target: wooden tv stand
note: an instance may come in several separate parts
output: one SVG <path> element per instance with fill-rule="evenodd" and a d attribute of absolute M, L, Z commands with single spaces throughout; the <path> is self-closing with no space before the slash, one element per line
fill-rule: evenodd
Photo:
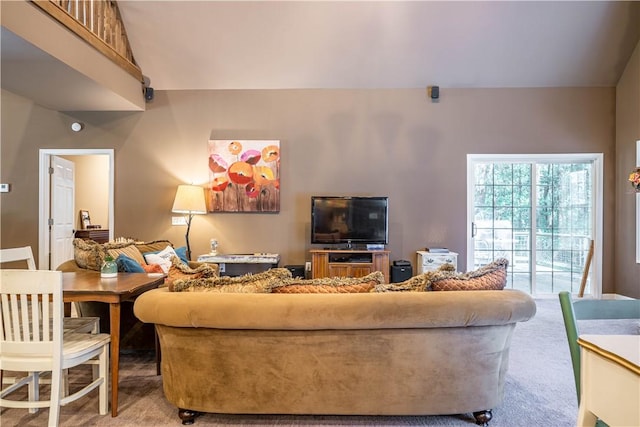
<path fill-rule="evenodd" d="M 389 255 L 390 251 L 382 250 L 371 251 L 363 250 L 310 250 L 312 261 L 312 278 L 337 277 L 363 277 L 375 271 L 380 271 L 384 274 L 385 283 L 389 283 Z"/>

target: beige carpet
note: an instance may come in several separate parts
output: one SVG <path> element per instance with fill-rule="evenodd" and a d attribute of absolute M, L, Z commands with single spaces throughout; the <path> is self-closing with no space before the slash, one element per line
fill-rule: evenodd
<path fill-rule="evenodd" d="M 538 426 L 567 427 L 575 425 L 577 410 L 575 390 L 559 305 L 556 299 L 537 300 L 538 312 L 533 320 L 518 325 L 514 335 L 503 404 L 493 410 L 493 420 L 488 424 L 493 427 L 521 427 Z M 121 358 L 119 402 L 119 415 L 115 418 L 98 415 L 97 391 L 78 401 L 61 408 L 60 426 L 180 426 L 177 409 L 164 398 L 160 376 L 155 376 L 155 362 L 153 353 L 124 353 Z M 205 414 L 195 420 L 195 426 L 459 426 L 471 427 L 475 425 L 472 414 L 441 416 L 401 417 L 290 416 L 284 415 L 262 416 Z M 41 410 L 38 414 L 31 415 L 24 409 L 9 409 L 3 408 L 0 413 L 0 426 L 5 427 L 13 426 L 30 427 L 47 425 L 48 409 Z M 609 321 L 604 327 L 601 321 L 590 321 L 590 324 L 581 326 L 583 331 L 594 333 L 603 330 L 609 333 L 639 333 L 639 323 L 632 321 Z M 82 367 L 73 372 L 70 379 L 73 384 L 89 376 L 89 368 Z"/>

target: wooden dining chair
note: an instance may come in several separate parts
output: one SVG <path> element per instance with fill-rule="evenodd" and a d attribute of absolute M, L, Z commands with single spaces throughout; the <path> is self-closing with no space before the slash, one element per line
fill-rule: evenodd
<path fill-rule="evenodd" d="M 32 250 L 30 246 L 22 247 L 4 249 L 0 249 L 0 264 L 3 264 L 11 262 L 26 262 L 28 270 L 36 270 L 36 266 Z"/>
<path fill-rule="evenodd" d="M 36 265 L 32 250 L 29 245 L 24 247 L 18 247 L 14 248 L 0 249 L 0 265 L 4 264 L 13 263 L 14 266 L 23 267 L 25 263 L 28 270 L 36 270 Z M 81 333 L 100 333 L 100 317 L 64 317 L 63 322 L 63 330 L 66 334 L 68 332 Z M 0 387 L 6 383 L 10 384 L 15 382 L 17 378 L 11 377 L 4 376 L 4 371 L 0 369 Z M 64 392 L 68 393 L 68 385 L 65 374 L 64 381 Z"/>
<path fill-rule="evenodd" d="M 4 249 L 0 249 L 0 264 L 13 263 L 26 263 L 28 270 L 36 270 L 36 265 L 32 250 L 30 246 L 26 246 L 22 247 Z M 64 330 L 68 332 L 79 332 L 98 333 L 100 328 L 99 317 L 65 317 L 64 322 Z"/>
<path fill-rule="evenodd" d="M 48 426 L 58 426 L 60 407 L 80 398 L 95 389 L 99 388 L 99 412 L 102 416 L 108 412 L 108 370 L 110 334 L 63 333 L 63 307 L 62 272 L 38 270 L 0 270 L 0 310 L 2 317 L 0 324 L 0 369 L 21 372 L 28 372 L 27 376 L 0 391 L 0 407 L 19 408 L 39 408 L 50 407 Z M 98 366 L 90 383 L 72 394 L 63 397 L 63 370 L 87 363 L 92 360 L 97 360 Z M 38 378 L 41 372 L 51 371 L 51 386 L 49 400 L 40 400 L 40 394 Z M 25 385 L 28 385 L 28 401 L 6 398 Z"/>
<path fill-rule="evenodd" d="M 580 347 L 577 342 L 579 333 L 577 320 L 602 320 L 625 319 L 640 319 L 640 300 L 630 299 L 586 299 L 572 300 L 570 292 L 565 291 L 559 292 L 559 299 L 572 363 L 578 402 L 580 404 L 581 392 L 580 374 L 581 362 L 581 356 Z M 598 420 L 597 426 L 607 426 L 600 420 Z"/>

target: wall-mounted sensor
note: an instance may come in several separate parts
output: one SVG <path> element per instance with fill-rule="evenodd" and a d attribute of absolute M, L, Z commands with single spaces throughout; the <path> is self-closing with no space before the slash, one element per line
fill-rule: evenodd
<path fill-rule="evenodd" d="M 0 186 L 0 193 L 6 193 L 10 192 L 10 184 L 6 183 L 1 183 Z"/>
<path fill-rule="evenodd" d="M 71 124 L 71 128 L 74 132 L 78 132 L 82 130 L 84 127 L 85 126 L 81 123 L 79 122 L 75 122 Z"/>
<path fill-rule="evenodd" d="M 430 86 L 428 89 L 428 93 L 431 99 L 434 100 L 438 100 L 439 98 L 439 86 Z"/>

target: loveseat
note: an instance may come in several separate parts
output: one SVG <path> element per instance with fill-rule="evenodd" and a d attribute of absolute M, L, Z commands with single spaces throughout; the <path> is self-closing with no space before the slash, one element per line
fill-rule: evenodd
<path fill-rule="evenodd" d="M 89 239 L 81 239 L 77 238 L 73 240 L 74 252 L 74 258 L 66 261 L 57 267 L 58 271 L 69 272 L 88 270 L 99 271 L 107 255 L 111 255 L 115 260 L 121 255 L 128 260 L 143 264 L 136 272 L 140 272 L 147 268 L 151 273 L 158 270 L 151 269 L 151 265 L 146 262 L 144 258 L 146 254 L 155 254 L 174 246 L 169 240 L 157 240 L 146 242 L 129 240 L 117 242 L 99 243 Z M 133 302 L 126 301 L 122 303 L 121 314 L 121 348 L 131 350 L 150 350 L 155 348 L 155 338 L 153 325 L 146 325 L 139 321 L 133 314 Z M 99 302 L 81 302 L 76 304 L 80 316 L 91 316 L 100 318 L 100 327 L 102 332 L 110 332 L 108 304 Z M 202 263 L 192 262 L 187 263 L 192 268 L 196 268 Z M 177 254 L 183 254 L 182 248 L 176 248 Z M 119 263 L 119 270 L 123 271 L 123 265 Z"/>
<path fill-rule="evenodd" d="M 147 242 L 130 240 L 130 241 L 99 243 L 89 239 L 81 239 L 77 238 L 73 240 L 74 252 L 74 258 L 66 261 L 56 268 L 57 270 L 65 272 L 88 270 L 100 271 L 101 266 L 104 261 L 107 254 L 111 255 L 114 259 L 121 255 L 126 255 L 142 264 L 149 265 L 144 258 L 146 254 L 160 252 L 169 246 L 174 247 L 170 240 L 156 240 Z M 194 268 L 200 265 L 198 262 L 186 261 L 190 266 Z M 182 248 L 177 248 L 176 251 L 182 255 Z"/>
<path fill-rule="evenodd" d="M 141 321 L 155 324 L 161 345 L 163 386 L 166 398 L 175 405 L 184 424 L 191 424 L 200 412 L 240 414 L 409 415 L 432 415 L 473 413 L 478 424 L 488 425 L 492 410 L 502 402 L 511 338 L 517 322 L 529 320 L 535 313 L 535 303 L 530 296 L 518 290 L 426 291 L 389 292 L 382 288 L 356 293 L 299 293 L 273 293 L 274 288 L 254 287 L 251 293 L 239 293 L 223 286 L 236 286 L 227 278 L 216 290 L 176 283 L 173 291 L 167 287 L 146 292 L 135 301 L 134 312 Z"/>

